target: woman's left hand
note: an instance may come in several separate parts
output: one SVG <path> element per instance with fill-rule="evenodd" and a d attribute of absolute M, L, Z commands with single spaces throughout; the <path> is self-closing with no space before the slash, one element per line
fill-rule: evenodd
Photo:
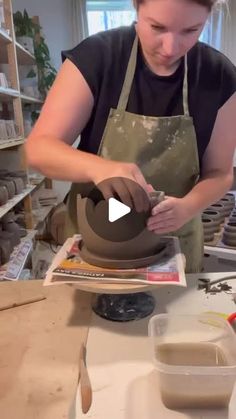
<path fill-rule="evenodd" d="M 155 232 L 157 234 L 166 234 L 177 230 L 193 218 L 194 215 L 190 213 L 185 201 L 184 198 L 166 197 L 164 201 L 155 206 L 152 210 L 152 216 L 148 220 L 147 224 L 148 230 Z"/>

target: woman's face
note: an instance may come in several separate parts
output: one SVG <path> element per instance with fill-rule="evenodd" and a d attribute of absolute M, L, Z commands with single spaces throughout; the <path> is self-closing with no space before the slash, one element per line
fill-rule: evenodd
<path fill-rule="evenodd" d="M 139 7 L 137 14 L 138 18 L 136 27 L 145 57 L 151 61 L 154 65 L 166 66 L 170 66 L 176 62 L 190 50 L 198 40 L 200 34 L 209 15 L 209 10 L 205 7 L 187 0 L 145 0 Z"/>

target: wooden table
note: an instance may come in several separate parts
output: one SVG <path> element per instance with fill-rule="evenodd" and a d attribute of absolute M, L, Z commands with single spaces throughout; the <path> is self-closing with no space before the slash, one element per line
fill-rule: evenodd
<path fill-rule="evenodd" d="M 91 318 L 91 302 L 92 294 L 79 290 L 67 285 L 61 285 L 43 288 L 41 280 L 24 281 L 0 283 L 0 306 L 19 302 L 29 298 L 45 295 L 46 300 L 14 308 L 0 312 L 0 419 L 73 419 L 76 413 L 69 409 L 74 407 L 79 371 L 78 359 L 81 343 L 86 341 Z M 96 324 L 92 325 L 89 336 L 87 361 L 90 372 L 94 364 L 102 365 L 102 375 L 107 371 L 103 368 L 110 362 L 110 366 L 116 361 L 121 362 L 127 355 L 128 342 L 130 346 L 130 355 L 132 360 L 145 354 L 141 349 L 146 342 L 146 338 L 135 342 L 139 336 L 146 336 L 148 319 L 124 324 L 109 322 L 96 317 Z M 155 291 L 157 298 L 157 312 L 171 311 L 176 312 L 183 310 L 190 312 L 195 312 L 212 310 L 230 312 L 235 311 L 235 306 L 230 296 L 224 293 L 210 297 L 203 292 L 196 290 L 198 276 L 214 279 L 230 274 L 221 272 L 216 274 L 187 275 L 188 288 L 184 289 L 179 287 L 161 288 Z M 118 399 L 113 392 L 111 397 L 114 407 Z M 79 408 L 77 417 L 81 418 L 81 409 Z M 92 408 L 96 407 L 96 397 Z M 106 401 L 111 395 L 106 395 Z M 120 414 L 119 419 L 124 419 Z M 139 347 L 139 351 L 133 350 Z"/>
<path fill-rule="evenodd" d="M 25 299 L 45 295 L 45 300 L 7 310 L 0 311 L 0 419 L 61 419 L 69 418 L 69 410 L 76 392 L 79 370 L 78 366 L 79 354 L 81 343 L 86 341 L 91 312 L 91 294 L 77 290 L 67 285 L 61 285 L 57 287 L 42 287 L 42 280 L 32 280 L 13 283 L 8 282 L 0 283 L 0 306 L 25 300 Z"/>

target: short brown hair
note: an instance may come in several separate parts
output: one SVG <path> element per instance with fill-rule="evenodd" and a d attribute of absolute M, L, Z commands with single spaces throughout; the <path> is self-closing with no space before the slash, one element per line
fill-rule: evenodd
<path fill-rule="evenodd" d="M 199 4 L 206 7 L 210 11 L 214 5 L 219 1 L 217 0 L 187 0 L 198 4 Z M 145 0 L 133 0 L 134 6 L 137 10 L 139 7 L 139 6 L 145 2 Z"/>

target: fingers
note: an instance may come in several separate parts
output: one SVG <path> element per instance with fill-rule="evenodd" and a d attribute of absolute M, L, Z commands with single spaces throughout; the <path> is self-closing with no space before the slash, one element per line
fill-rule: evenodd
<path fill-rule="evenodd" d="M 132 195 L 134 202 L 136 211 L 139 212 L 143 211 L 147 212 L 150 208 L 150 202 L 149 198 L 148 193 L 154 190 L 152 186 L 152 185 L 146 183 L 146 181 L 142 173 L 138 167 L 134 165 L 133 170 L 134 182 L 138 184 L 141 187 L 134 188 Z"/>
<path fill-rule="evenodd" d="M 122 179 L 123 178 L 110 178 L 110 179 L 100 183 L 99 188 L 103 195 L 104 199 L 108 201 L 109 199 L 113 197 L 117 199 L 120 199 L 121 202 L 128 206 L 132 208 L 133 206 L 132 198 L 126 184 L 125 183 Z"/>
<path fill-rule="evenodd" d="M 154 191 L 155 191 L 155 190 L 151 184 L 147 184 L 147 192 L 150 193 Z"/>
<path fill-rule="evenodd" d="M 156 233 L 156 234 L 160 234 L 167 233 L 173 231 L 175 231 L 177 228 L 174 222 L 172 221 L 169 222 L 154 224 L 152 227 L 148 228 L 148 230 Z"/>
<path fill-rule="evenodd" d="M 127 187 L 129 191 L 132 198 L 133 204 L 133 206 L 137 212 L 142 212 L 142 211 L 146 212 L 148 211 L 150 206 L 149 201 L 148 195 L 147 194 L 140 185 L 139 185 L 135 182 L 128 182 L 127 180 Z"/>
<path fill-rule="evenodd" d="M 130 207 L 133 208 L 134 206 L 132 198 L 132 196 L 130 193 L 128 185 L 128 182 L 125 182 L 125 179 L 121 178 L 115 178 L 112 184 L 113 188 L 114 195 L 118 195 L 119 199 L 120 197 L 121 202 Z"/>
<path fill-rule="evenodd" d="M 134 164 L 132 163 L 110 162 L 104 162 L 105 172 L 98 174 L 96 183 L 106 200 L 112 197 L 119 199 L 123 203 L 128 206 L 135 209 L 138 212 L 146 212 L 150 210 L 150 202 L 148 194 L 153 189 L 151 185 L 147 185 L 145 178 L 139 168 Z M 105 167 L 107 163 L 109 167 Z"/>
<path fill-rule="evenodd" d="M 158 214 L 168 213 L 169 214 L 173 207 L 173 199 L 171 198 L 166 198 L 165 200 L 161 202 L 152 209 L 152 215 L 154 216 Z"/>
<path fill-rule="evenodd" d="M 148 211 L 149 207 L 149 200 L 147 195 L 145 192 L 137 183 L 126 178 L 118 177 L 120 178 L 111 178 L 105 182 L 101 182 L 99 188 L 102 193 L 105 200 L 109 200 L 109 198 L 113 197 L 120 200 L 123 203 L 131 208 L 135 208 L 136 212 Z"/>

